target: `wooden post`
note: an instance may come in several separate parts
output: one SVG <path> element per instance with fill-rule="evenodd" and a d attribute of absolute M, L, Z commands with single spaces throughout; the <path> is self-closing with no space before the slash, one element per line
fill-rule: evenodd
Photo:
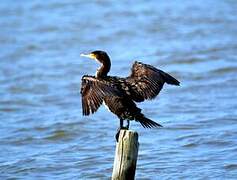
<path fill-rule="evenodd" d="M 138 141 L 138 133 L 134 131 L 128 130 L 121 130 L 120 133 L 118 142 L 116 145 L 116 149 L 114 163 L 112 176 L 112 180 L 134 180 L 135 176 L 136 165 L 138 153 L 139 144 Z"/>

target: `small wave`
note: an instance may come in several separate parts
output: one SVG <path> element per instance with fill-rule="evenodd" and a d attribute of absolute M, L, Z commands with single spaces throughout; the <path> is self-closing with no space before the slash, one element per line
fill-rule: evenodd
<path fill-rule="evenodd" d="M 177 141 L 179 141 L 191 138 L 196 138 L 200 135 L 193 134 L 189 134 L 191 135 L 187 135 L 176 138 Z"/>
<path fill-rule="evenodd" d="M 222 67 L 224 68 L 219 68 L 215 70 L 210 71 L 210 73 L 217 74 L 222 74 L 235 72 L 236 74 L 237 70 L 237 67 Z"/>
<path fill-rule="evenodd" d="M 181 57 L 183 58 L 178 58 L 174 59 L 171 61 L 165 64 L 180 64 L 178 65 L 183 64 L 191 64 L 189 65 L 193 64 L 203 62 L 204 60 L 200 58 L 194 57 L 185 58 Z"/>
<path fill-rule="evenodd" d="M 55 131 L 49 136 L 44 139 L 51 140 L 56 140 L 63 139 L 69 136 L 70 136 L 68 132 L 63 130 L 57 130 Z"/>
<path fill-rule="evenodd" d="M 197 129 L 197 127 L 196 126 L 188 125 L 181 125 L 179 126 L 178 126 L 170 128 L 167 127 L 166 129 L 171 130 L 190 130 Z"/>
<path fill-rule="evenodd" d="M 227 164 L 229 165 L 225 165 L 224 168 L 227 170 L 236 170 L 237 168 L 237 164 Z"/>
<path fill-rule="evenodd" d="M 182 146 L 183 147 L 189 148 L 198 146 L 198 144 L 196 143 L 188 143 Z"/>
<path fill-rule="evenodd" d="M 11 140 L 12 139 L 8 140 L 8 144 L 9 142 L 10 144 L 19 146 L 20 145 L 30 144 L 34 141 L 36 141 L 36 138 L 30 137 L 24 137 L 17 139 L 15 138 Z"/>
<path fill-rule="evenodd" d="M 14 112 L 17 112 L 21 110 L 20 108 L 15 108 L 11 107 L 13 108 L 9 108 L 5 107 L 7 108 L 0 108 L 0 112 L 4 112 L 7 113 L 12 112 L 10 113 Z"/>
<path fill-rule="evenodd" d="M 204 141 L 202 144 L 206 145 L 212 147 L 210 146 L 219 147 L 225 147 L 229 145 L 234 144 L 230 141 L 223 141 L 218 139 L 216 140 L 211 139 L 213 140 L 208 141 Z"/>

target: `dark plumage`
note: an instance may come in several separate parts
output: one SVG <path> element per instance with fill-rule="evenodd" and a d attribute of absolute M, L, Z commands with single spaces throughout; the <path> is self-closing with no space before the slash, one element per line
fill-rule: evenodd
<path fill-rule="evenodd" d="M 150 65 L 145 64 L 136 61 L 133 65 L 131 71 L 131 75 L 125 78 L 123 78 L 112 76 L 106 76 L 110 70 L 111 64 L 109 56 L 103 51 L 94 51 L 87 55 L 80 55 L 94 59 L 99 62 L 101 66 L 97 71 L 95 76 L 90 76 L 86 75 L 82 77 L 81 92 L 82 97 L 82 101 L 83 115 L 88 115 L 92 114 L 97 111 L 100 106 L 103 102 L 107 105 L 110 111 L 117 115 L 120 120 L 120 128 L 125 128 L 129 129 L 129 121 L 134 120 L 140 122 L 142 126 L 146 128 L 157 127 L 161 126 L 161 125 L 147 118 L 141 113 L 141 109 L 136 106 L 135 102 L 141 102 L 147 99 L 152 99 L 156 97 L 159 93 L 163 87 L 164 83 L 175 85 L 180 85 L 179 81 L 170 75 Z M 123 125 L 123 120 L 127 120 L 128 125 L 125 127 Z"/>

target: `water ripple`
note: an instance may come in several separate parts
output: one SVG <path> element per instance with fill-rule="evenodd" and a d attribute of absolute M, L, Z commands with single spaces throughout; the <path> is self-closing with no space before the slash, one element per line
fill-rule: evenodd
<path fill-rule="evenodd" d="M 170 73 L 181 81 L 181 87 L 176 87 L 165 85 L 158 98 L 151 102 L 142 103 L 138 105 L 148 117 L 162 123 L 163 128 L 153 129 L 144 129 L 136 122 L 131 122 L 131 128 L 139 133 L 140 148 L 136 175 L 137 179 L 170 179 L 237 179 L 236 172 L 237 133 L 236 120 L 237 115 L 236 92 L 237 78 L 236 3 L 229 1 L 186 1 L 181 3 L 161 1 L 157 7 L 157 1 L 149 1 L 142 0 L 138 3 L 129 2 L 91 1 L 39 1 L 33 0 L 22 3 L 15 1 L 0 2 L 0 45 L 1 49 L 0 60 L 0 149 L 0 179 L 107 179 L 111 178 L 115 146 L 115 135 L 119 122 L 118 118 L 102 108 L 95 114 L 89 117 L 82 117 L 80 96 L 79 92 L 81 76 L 85 74 L 94 74 L 99 65 L 92 61 L 80 58 L 80 53 L 98 49 L 108 51 L 112 59 L 111 75 L 127 76 L 133 61 L 138 60 L 155 66 Z"/>

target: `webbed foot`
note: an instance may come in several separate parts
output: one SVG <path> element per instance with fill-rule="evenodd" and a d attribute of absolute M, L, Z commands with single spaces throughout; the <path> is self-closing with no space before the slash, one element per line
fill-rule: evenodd
<path fill-rule="evenodd" d="M 118 142 L 120 131 L 121 130 L 123 129 L 128 130 L 128 129 L 127 125 L 126 127 L 122 127 L 118 128 L 117 132 L 115 136 L 117 142 Z"/>

